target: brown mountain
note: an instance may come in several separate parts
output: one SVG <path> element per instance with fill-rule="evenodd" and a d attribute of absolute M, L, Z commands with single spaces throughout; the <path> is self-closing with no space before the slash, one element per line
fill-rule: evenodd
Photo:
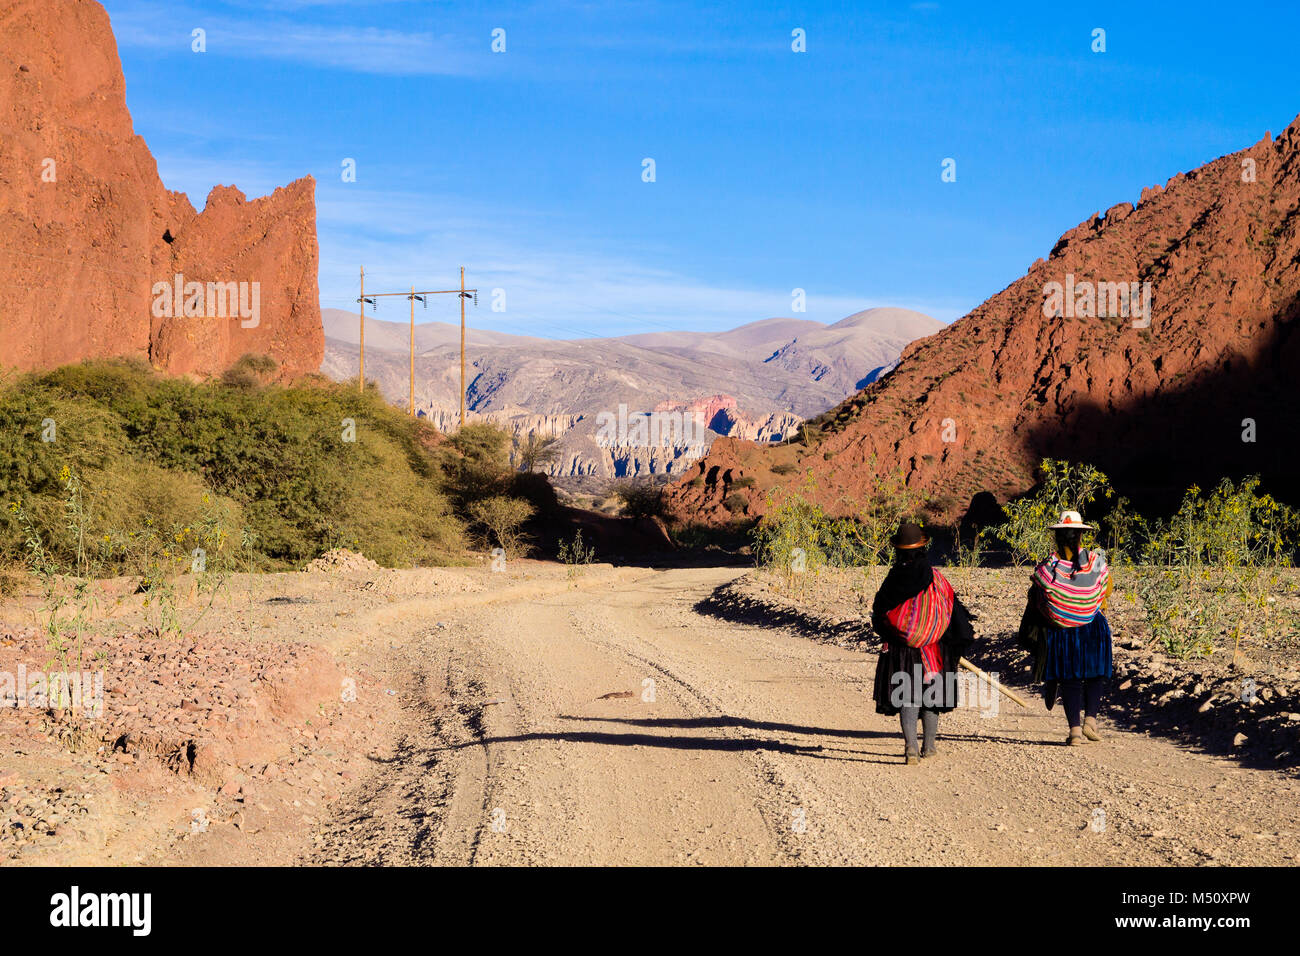
<path fill-rule="evenodd" d="M 166 190 L 144 139 L 135 134 L 126 102 L 123 74 L 107 12 L 94 0 L 0 0 L 0 338 L 4 345 L 0 365 L 42 369 L 90 357 L 137 356 L 170 373 L 218 373 L 245 352 L 263 352 L 278 359 L 286 377 L 318 370 L 324 346 L 318 301 L 314 182 L 309 176 L 253 202 L 233 187 L 215 187 L 200 214 L 183 194 Z M 178 275 L 183 277 L 179 304 L 169 300 Z"/>
<path fill-rule="evenodd" d="M 1212 484 L 1222 477 L 1261 473 L 1269 490 L 1287 500 L 1300 501 L 1296 382 L 1300 370 L 1300 122 L 1298 118 L 1275 142 L 1268 134 L 1257 144 L 1142 191 L 1138 204 L 1121 203 L 1071 229 L 1017 281 L 947 328 L 906 348 L 896 369 L 826 414 L 810 444 L 769 450 L 723 438 L 670 491 L 670 504 L 681 518 L 717 522 L 762 511 L 765 491 L 813 470 L 823 503 L 838 509 L 844 496 L 867 496 L 874 475 L 900 468 L 910 484 L 933 494 L 943 517 L 956 517 L 978 492 L 989 491 L 1002 500 L 1030 489 L 1042 455 L 1091 462 L 1106 471 L 1138 503 L 1163 510 L 1192 483 Z M 1137 284 L 1136 312 L 1125 314 L 1131 282 Z M 1149 327 L 1143 327 L 1143 292 L 1149 293 Z"/>
<path fill-rule="evenodd" d="M 558 456 L 543 469 L 556 478 L 680 474 L 718 434 L 765 441 L 787 438 L 800 419 L 824 411 L 893 363 L 907 344 L 944 326 L 932 317 L 906 309 L 875 307 L 829 325 L 805 319 L 770 318 L 721 332 L 660 332 L 608 338 L 548 340 L 477 329 L 468 331 L 468 408 L 475 416 L 492 419 L 521 438 L 531 434 L 559 438 Z M 415 325 L 415 402 L 417 411 L 443 430 L 454 429 L 459 412 L 459 327 L 443 323 Z M 366 374 L 389 400 L 406 407 L 410 388 L 409 325 L 366 318 Z M 642 441 L 634 434 L 605 445 L 598 440 L 601 415 L 617 417 L 622 406 L 630 413 L 681 412 L 705 426 L 702 440 Z M 326 349 L 322 372 L 340 381 L 355 377 L 358 367 L 359 318 L 357 314 L 325 309 Z"/>

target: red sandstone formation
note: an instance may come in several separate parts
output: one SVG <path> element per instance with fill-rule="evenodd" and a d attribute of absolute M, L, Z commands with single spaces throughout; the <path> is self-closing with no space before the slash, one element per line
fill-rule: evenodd
<path fill-rule="evenodd" d="M 185 195 L 165 190 L 145 141 L 135 134 L 125 100 L 124 80 L 107 13 L 94 0 L 0 0 L 0 229 L 0 365 L 29 369 L 45 368 L 93 357 L 139 356 L 170 374 L 220 373 L 245 352 L 265 353 L 279 360 L 285 378 L 319 369 L 324 343 L 318 300 L 314 182 L 309 176 L 251 203 L 233 186 L 213 189 L 203 212 L 197 214 Z M 180 304 L 161 301 L 158 289 L 173 287 L 179 274 L 185 283 L 202 283 L 200 296 L 183 287 Z"/>
<path fill-rule="evenodd" d="M 1300 503 L 1300 457 L 1295 444 L 1300 347 L 1300 128 L 1298 119 L 1275 141 L 1271 138 L 1143 191 L 1137 204 L 1120 203 L 1070 229 L 1023 277 L 944 330 L 908 346 L 897 369 L 821 417 L 805 445 L 767 450 L 729 439 L 716 440 L 709 454 L 669 490 L 669 503 L 680 519 L 718 523 L 762 512 L 768 489 L 797 482 L 811 468 L 825 506 L 842 511 L 845 498 L 868 497 L 875 476 L 896 469 L 937 500 L 936 513 L 952 519 L 982 490 L 1003 500 L 1032 488 L 1038 459 L 1048 456 L 1095 463 L 1138 500 L 1164 508 L 1191 484 L 1260 472 L 1269 491 Z M 1103 283 L 1137 283 L 1150 292 L 1150 326 L 1139 316 L 1114 315 L 1116 303 Z M 1051 283 L 1062 283 L 1059 304 L 1074 307 L 1063 317 L 1044 316 Z"/>

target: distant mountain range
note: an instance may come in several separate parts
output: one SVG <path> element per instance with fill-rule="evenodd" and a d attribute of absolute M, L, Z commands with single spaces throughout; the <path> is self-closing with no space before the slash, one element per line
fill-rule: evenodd
<path fill-rule="evenodd" d="M 829 325 L 801 318 L 769 318 L 723 332 L 655 332 L 620 337 L 552 340 L 474 329 L 468 331 L 468 404 L 471 417 L 494 419 L 523 440 L 530 434 L 559 437 L 559 456 L 544 467 L 552 476 L 627 476 L 679 473 L 702 452 L 701 443 L 666 434 L 649 443 L 633 429 L 601 444 L 600 425 L 623 418 L 657 412 L 667 423 L 674 415 L 704 422 L 703 449 L 718 435 L 765 441 L 785 439 L 803 418 L 823 412 L 868 383 L 895 362 L 907 344 L 942 329 L 943 323 L 916 311 L 876 307 Z M 434 322 L 415 325 L 415 410 L 442 429 L 454 428 L 459 406 L 459 326 Z M 391 402 L 408 405 L 410 326 L 366 317 L 366 375 Z M 355 377 L 358 370 L 359 319 L 356 313 L 322 309 L 326 345 L 321 372 L 339 381 Z"/>

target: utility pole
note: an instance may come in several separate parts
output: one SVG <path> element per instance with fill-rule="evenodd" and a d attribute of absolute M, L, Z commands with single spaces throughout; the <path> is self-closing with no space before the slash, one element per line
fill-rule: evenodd
<path fill-rule="evenodd" d="M 359 391 L 364 392 L 364 308 L 365 304 L 364 281 L 364 266 L 360 268 L 360 295 L 358 299 L 360 306 L 359 344 L 360 354 L 359 377 Z"/>
<path fill-rule="evenodd" d="M 364 290 L 364 265 L 360 270 L 360 294 L 357 300 L 360 306 L 359 329 L 359 392 L 364 393 L 365 378 L 364 373 L 364 332 L 365 306 L 368 302 L 373 307 L 378 307 L 374 297 L 366 297 Z"/>
<path fill-rule="evenodd" d="M 414 284 L 411 288 L 410 303 L 410 378 L 409 409 L 411 417 L 415 417 L 414 400 L 414 309 L 416 297 Z"/>
<path fill-rule="evenodd" d="M 408 297 L 410 301 L 410 383 L 409 410 L 412 418 L 416 416 L 414 405 L 414 321 L 415 303 L 418 299 L 427 310 L 427 299 L 425 294 L 417 294 L 413 285 Z"/>
<path fill-rule="evenodd" d="M 461 315 L 460 338 L 460 427 L 464 427 L 466 420 L 466 343 L 465 306 L 466 292 L 465 287 L 464 268 L 463 265 L 460 269 L 460 311 Z"/>

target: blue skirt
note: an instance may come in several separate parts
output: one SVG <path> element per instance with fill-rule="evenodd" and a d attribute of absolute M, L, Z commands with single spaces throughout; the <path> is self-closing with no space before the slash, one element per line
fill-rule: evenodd
<path fill-rule="evenodd" d="M 1098 612 L 1090 623 L 1072 628 L 1047 627 L 1043 629 L 1046 657 L 1042 680 L 1047 681 L 1059 681 L 1112 676 L 1112 638 L 1108 622 L 1102 613 Z"/>

